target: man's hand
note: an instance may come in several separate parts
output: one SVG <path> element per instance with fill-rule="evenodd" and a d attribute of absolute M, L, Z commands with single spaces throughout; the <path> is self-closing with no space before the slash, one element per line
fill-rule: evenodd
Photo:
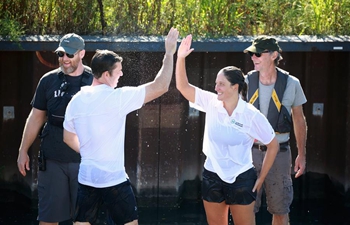
<path fill-rule="evenodd" d="M 296 178 L 297 178 L 304 174 L 304 173 L 306 166 L 306 156 L 304 155 L 298 155 L 295 160 L 294 172 L 296 172 L 295 177 Z"/>
<path fill-rule="evenodd" d="M 170 54 L 173 55 L 176 51 L 177 45 L 177 41 L 179 33 L 177 29 L 175 28 L 171 28 L 166 38 L 165 43 L 166 54 Z"/>
<path fill-rule="evenodd" d="M 30 169 L 29 164 L 30 160 L 28 154 L 22 151 L 19 152 L 17 163 L 18 167 L 18 168 L 20 172 L 23 176 L 26 176 L 26 170 L 29 171 Z"/>

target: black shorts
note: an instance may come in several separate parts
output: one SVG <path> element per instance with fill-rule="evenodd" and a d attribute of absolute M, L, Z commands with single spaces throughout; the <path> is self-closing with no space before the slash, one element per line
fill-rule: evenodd
<path fill-rule="evenodd" d="M 77 204 L 74 221 L 81 222 L 90 222 L 91 225 L 96 221 L 99 208 L 104 203 L 106 207 L 109 215 L 116 225 L 128 223 L 138 219 L 136 200 L 131 186 L 128 180 L 124 182 L 115 186 L 104 188 L 96 188 L 80 184 L 79 185 L 78 193 Z"/>
<path fill-rule="evenodd" d="M 254 168 L 251 168 L 237 177 L 235 182 L 231 184 L 224 182 L 217 174 L 204 169 L 203 173 L 202 190 L 202 196 L 203 200 L 210 202 L 214 202 L 219 203 L 225 201 L 226 204 L 231 205 L 235 204 L 242 205 L 248 205 L 255 201 L 256 197 L 256 192 L 251 192 L 254 186 L 257 178 L 256 172 Z"/>

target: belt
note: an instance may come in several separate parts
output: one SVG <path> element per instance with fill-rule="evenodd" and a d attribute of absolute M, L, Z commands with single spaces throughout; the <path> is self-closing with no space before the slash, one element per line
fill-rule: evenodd
<path fill-rule="evenodd" d="M 280 152 L 284 152 L 288 150 L 289 143 L 288 141 L 286 142 L 281 143 L 279 144 L 280 146 L 279 152 L 280 150 Z M 267 146 L 265 145 L 253 144 L 253 148 L 254 147 L 264 152 L 267 151 Z"/>

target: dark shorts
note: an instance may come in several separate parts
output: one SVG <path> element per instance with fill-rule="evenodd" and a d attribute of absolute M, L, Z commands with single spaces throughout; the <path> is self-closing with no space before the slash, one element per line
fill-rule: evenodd
<path fill-rule="evenodd" d="M 46 159 L 46 171 L 38 171 L 38 195 L 39 199 L 38 204 L 38 220 L 46 222 L 61 222 L 72 218 L 74 212 L 77 195 L 78 187 L 78 183 L 77 178 L 79 167 L 79 163 L 64 163 L 52 160 Z"/>
<path fill-rule="evenodd" d="M 202 190 L 202 196 L 203 200 L 210 202 L 214 202 L 219 203 L 225 201 L 226 204 L 231 205 L 235 204 L 242 205 L 248 205 L 255 201 L 256 197 L 256 192 L 251 192 L 254 186 L 257 178 L 256 172 L 254 168 L 251 168 L 237 177 L 235 182 L 231 184 L 224 182 L 220 178 L 217 174 L 204 169 L 203 173 Z"/>
<path fill-rule="evenodd" d="M 122 183 L 111 187 L 103 188 L 96 188 L 80 184 L 79 184 L 77 204 L 74 221 L 83 222 L 88 222 L 92 224 L 96 221 L 99 209 L 102 204 L 105 204 L 106 208 L 107 208 L 109 217 L 113 220 L 116 225 L 123 224 L 133 221 L 138 219 L 136 200 L 131 186 L 129 180 Z"/>

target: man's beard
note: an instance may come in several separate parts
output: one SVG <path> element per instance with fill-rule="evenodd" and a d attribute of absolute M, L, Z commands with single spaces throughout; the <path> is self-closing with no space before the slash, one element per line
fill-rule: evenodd
<path fill-rule="evenodd" d="M 78 66 L 77 65 L 75 61 L 72 61 L 71 64 L 72 65 L 68 67 L 64 67 L 62 62 L 59 63 L 60 65 L 61 70 L 65 73 L 63 74 L 67 74 L 67 75 L 72 73 L 76 71 Z"/>

